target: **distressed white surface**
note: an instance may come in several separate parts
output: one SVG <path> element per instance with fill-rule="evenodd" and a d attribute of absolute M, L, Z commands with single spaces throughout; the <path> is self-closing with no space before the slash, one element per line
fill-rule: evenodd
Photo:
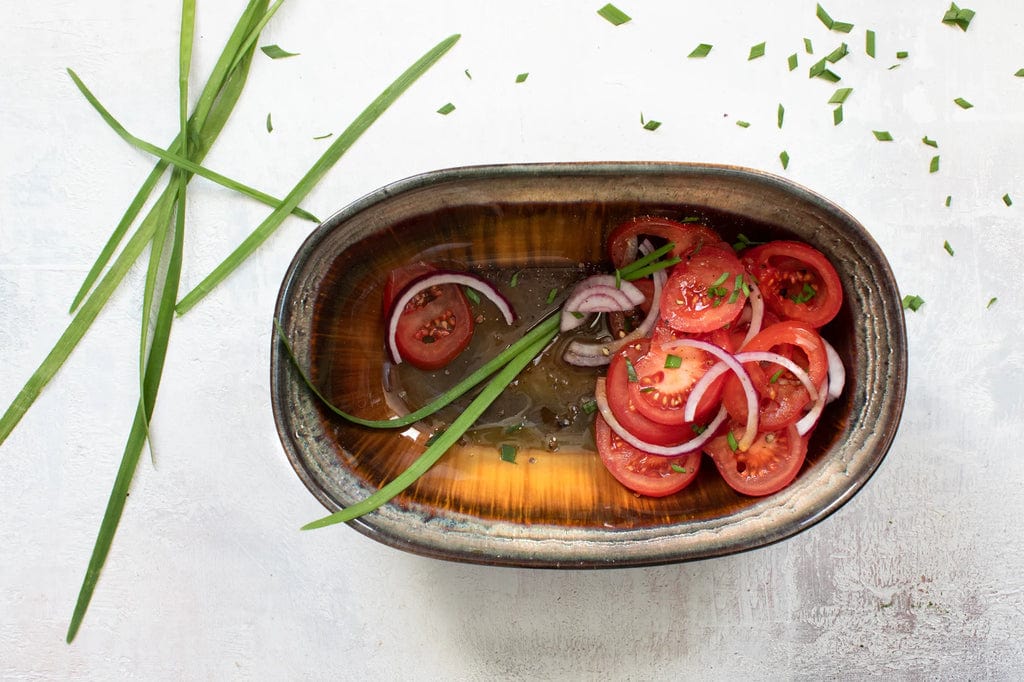
<path fill-rule="evenodd" d="M 939 23 L 948 3 L 828 0 L 831 16 L 857 24 L 850 36 L 828 32 L 814 16 L 814 2 L 618 2 L 635 20 L 616 29 L 593 13 L 603 2 L 436 3 L 291 1 L 268 26 L 261 44 L 275 43 L 302 56 L 275 62 L 259 54 L 237 109 L 206 164 L 282 196 L 329 143 L 313 136 L 341 130 L 386 83 L 441 37 L 461 31 L 463 40 L 363 137 L 303 204 L 323 217 L 386 182 L 423 171 L 472 163 L 568 160 L 688 160 L 737 164 L 781 173 L 779 151 L 793 157 L 786 176 L 836 201 L 862 221 L 886 251 L 902 288 L 928 302 L 908 319 L 910 371 L 906 411 L 895 447 L 864 491 L 835 515 L 802 535 L 757 552 L 685 565 L 604 572 L 528 571 L 453 565 L 391 551 L 346 528 L 300 534 L 296 528 L 322 512 L 286 464 L 268 402 L 269 320 L 281 275 L 310 225 L 291 220 L 231 280 L 176 325 L 154 426 L 155 466 L 144 456 L 113 549 L 82 630 L 72 647 L 62 640 L 133 413 L 141 271 L 134 271 L 69 362 L 1 449 L 0 679 L 156 679 L 613 678 L 859 677 L 1012 679 L 1024 669 L 1024 510 L 1022 301 L 1019 264 L 1024 248 L 1024 79 L 1012 76 L 1023 64 L 1024 6 L 1014 0 L 971 0 L 977 16 L 967 33 Z M 150 167 L 150 160 L 121 144 L 75 91 L 63 68 L 72 66 L 132 132 L 160 143 L 175 135 L 177 8 L 174 2 L 52 2 L 0 4 L 0 160 L 0 403 L 7 404 L 65 327 L 67 305 L 102 242 Z M 264 208 L 197 179 L 191 191 L 184 285 L 193 285 L 267 214 Z M 243 2 L 200 2 L 193 88 L 199 90 Z M 807 78 L 802 38 L 812 38 L 817 59 L 847 39 L 852 53 L 834 68 L 855 89 L 836 128 L 827 101 L 836 86 Z M 942 169 L 930 175 L 923 135 L 939 140 Z M 864 56 L 864 28 L 877 30 L 878 59 Z M 700 41 L 715 44 L 707 60 L 685 59 Z M 767 56 L 748 63 L 749 46 L 767 40 Z M 654 134 L 639 128 L 640 113 L 664 123 Z M 875 142 L 872 129 L 892 132 L 893 143 Z M 446 118 L 433 112 L 448 100 L 458 108 Z M 785 126 L 775 128 L 777 103 L 786 105 Z M 785 58 L 795 51 L 801 67 L 788 73 Z M 951 103 L 959 95 L 976 105 L 966 112 Z M 911 54 L 892 72 L 896 49 Z"/>

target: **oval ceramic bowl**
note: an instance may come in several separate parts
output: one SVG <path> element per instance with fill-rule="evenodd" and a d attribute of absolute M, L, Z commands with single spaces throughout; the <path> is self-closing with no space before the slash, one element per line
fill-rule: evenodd
<path fill-rule="evenodd" d="M 695 482 L 681 493 L 657 500 L 632 495 L 607 474 L 595 453 L 585 450 L 520 452 L 514 465 L 500 460 L 494 447 L 455 446 L 428 473 L 393 502 L 350 524 L 380 542 L 423 555 L 484 564 L 543 567 L 607 567 L 667 563 L 733 553 L 776 542 L 810 527 L 843 505 L 863 486 L 882 461 L 896 433 L 904 402 L 907 359 L 903 310 L 892 272 L 877 244 L 855 219 L 822 197 L 775 176 L 732 167 L 655 163 L 589 163 L 471 167 L 428 173 L 386 186 L 335 214 L 311 235 L 296 254 L 281 288 L 276 313 L 301 362 L 321 390 L 342 409 L 376 419 L 392 415 L 384 389 L 381 293 L 388 270 L 419 258 L 456 263 L 463 267 L 540 267 L 602 262 L 605 236 L 619 221 L 639 215 L 698 216 L 730 239 L 741 232 L 751 239 L 790 238 L 806 241 L 828 255 L 840 274 L 845 294 L 843 311 L 824 331 L 844 360 L 848 375 L 845 393 L 827 408 L 813 436 L 805 466 L 792 486 L 765 498 L 743 497 L 727 487 L 707 460 Z M 424 448 L 427 434 L 415 428 L 374 432 L 333 417 L 310 393 L 276 339 L 271 356 L 273 410 L 283 446 L 298 476 L 331 512 L 362 499 L 402 471 Z"/>

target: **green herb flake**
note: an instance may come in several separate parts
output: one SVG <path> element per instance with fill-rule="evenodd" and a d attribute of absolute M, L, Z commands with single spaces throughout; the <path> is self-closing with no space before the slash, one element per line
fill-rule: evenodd
<path fill-rule="evenodd" d="M 824 58 L 830 63 L 836 63 L 848 54 L 849 52 L 847 43 L 844 42 L 827 56 Z"/>
<path fill-rule="evenodd" d="M 653 119 L 646 121 L 643 126 L 643 129 L 650 131 L 656 130 L 662 125 L 660 121 L 654 120 Z"/>
<path fill-rule="evenodd" d="M 834 21 L 821 4 L 817 4 L 816 9 L 816 15 L 826 27 L 830 30 L 832 29 L 835 23 Z"/>
<path fill-rule="evenodd" d="M 468 68 L 466 69 L 465 69 L 464 73 L 467 78 L 467 79 L 472 80 L 472 76 Z"/>
<path fill-rule="evenodd" d="M 813 47 L 811 39 L 807 38 L 803 39 L 805 51 L 808 54 L 813 54 Z"/>
<path fill-rule="evenodd" d="M 779 368 L 769 379 L 769 383 L 773 384 L 777 383 L 782 374 L 784 370 Z"/>
<path fill-rule="evenodd" d="M 790 157 L 787 151 L 784 150 L 780 153 L 779 158 L 783 169 L 787 169 L 790 161 Z"/>
<path fill-rule="evenodd" d="M 591 415 L 595 413 L 598 407 L 595 399 L 589 399 L 582 403 L 581 408 L 585 414 Z"/>
<path fill-rule="evenodd" d="M 296 53 L 287 52 L 276 44 L 261 46 L 260 48 L 262 52 L 272 59 L 278 59 L 291 57 L 300 55 Z"/>
<path fill-rule="evenodd" d="M 832 30 L 843 33 L 850 33 L 854 27 L 854 24 L 846 22 L 837 22 L 839 21 L 833 23 Z"/>
<path fill-rule="evenodd" d="M 635 368 L 632 362 L 626 357 L 625 361 L 627 372 L 628 382 L 635 383 L 639 381 Z"/>
<path fill-rule="evenodd" d="M 715 288 L 713 287 L 718 287 L 724 283 L 729 277 L 729 272 L 723 272 L 715 281 L 711 283 L 710 287 Z"/>
<path fill-rule="evenodd" d="M 784 106 L 780 103 L 777 108 L 777 126 L 780 130 L 783 126 L 784 118 L 785 111 Z"/>
<path fill-rule="evenodd" d="M 739 447 L 738 443 L 734 435 L 731 430 L 727 432 L 727 443 L 730 449 L 734 452 L 738 451 Z"/>
<path fill-rule="evenodd" d="M 992 307 L 997 301 L 997 297 L 991 297 L 986 306 L 986 310 Z"/>
<path fill-rule="evenodd" d="M 749 53 L 748 57 L 748 61 L 756 59 L 764 56 L 766 43 L 762 42 L 751 47 Z"/>
<path fill-rule="evenodd" d="M 958 97 L 953 100 L 957 105 L 963 109 L 968 109 L 973 108 L 973 104 L 961 97 Z"/>
<path fill-rule="evenodd" d="M 934 173 L 938 172 L 940 165 L 940 157 L 937 155 L 932 157 L 929 166 L 929 172 Z"/>
<path fill-rule="evenodd" d="M 873 130 L 872 132 L 877 141 L 893 141 L 893 138 L 890 132 L 886 131 Z"/>
<path fill-rule="evenodd" d="M 1002 198 L 1003 202 L 1007 207 L 1012 206 L 1013 202 L 1009 194 L 1007 193 L 1008 194 L 1004 194 Z"/>
<path fill-rule="evenodd" d="M 925 303 L 924 299 L 917 295 L 905 295 L 902 300 L 903 309 L 908 309 L 915 312 Z"/>
<path fill-rule="evenodd" d="M 446 116 L 456 109 L 456 108 L 450 101 L 442 106 L 436 111 L 440 114 Z"/>
<path fill-rule="evenodd" d="M 424 444 L 428 447 L 438 440 L 444 432 L 443 430 L 433 432 L 426 440 Z"/>
<path fill-rule="evenodd" d="M 615 26 L 621 25 L 630 21 L 631 17 L 612 4 L 610 2 L 596 11 L 599 15 L 611 23 Z"/>
<path fill-rule="evenodd" d="M 875 31 L 870 29 L 866 31 L 866 39 L 865 48 L 866 54 L 872 58 L 875 58 L 876 54 L 876 36 Z"/>
<path fill-rule="evenodd" d="M 682 367 L 682 357 L 672 354 L 667 354 L 664 367 L 667 369 L 676 369 Z"/>
<path fill-rule="evenodd" d="M 521 422 L 507 426 L 504 432 L 507 435 L 511 435 L 523 429 L 525 425 Z"/>
<path fill-rule="evenodd" d="M 557 295 L 558 291 L 557 287 L 551 289 L 548 293 L 546 300 L 546 304 L 551 304 L 555 299 Z"/>
<path fill-rule="evenodd" d="M 838 105 L 833 111 L 833 120 L 834 126 L 837 126 L 843 122 L 843 118 L 844 114 L 842 105 Z"/>
<path fill-rule="evenodd" d="M 696 47 L 689 53 L 688 58 L 703 58 L 707 56 L 711 51 L 713 47 L 711 44 L 701 43 Z"/>
<path fill-rule="evenodd" d="M 788 65 L 789 71 L 794 71 L 798 66 L 798 53 L 794 53 L 788 57 Z"/>
<path fill-rule="evenodd" d="M 945 240 L 943 246 L 944 249 L 951 257 L 954 256 L 954 251 L 948 240 Z"/>
<path fill-rule="evenodd" d="M 942 23 L 958 26 L 961 30 L 966 32 L 975 15 L 974 10 L 964 8 L 964 9 L 959 8 L 955 3 L 951 3 L 950 8 L 943 14 Z"/>
<path fill-rule="evenodd" d="M 894 70 L 900 67 L 900 64 L 896 63 L 898 64 L 894 64 L 889 67 L 888 66 L 888 70 Z"/>
<path fill-rule="evenodd" d="M 909 52 L 907 51 L 897 51 L 896 54 L 896 58 L 899 59 L 905 59 L 909 57 Z"/>
<path fill-rule="evenodd" d="M 922 143 L 926 145 L 930 146 L 934 148 L 938 148 L 938 144 L 937 141 L 930 139 L 927 135 L 922 138 Z"/>
<path fill-rule="evenodd" d="M 1014 75 L 1017 77 L 1024 77 L 1024 68 L 1021 68 L 1016 71 Z"/>
<path fill-rule="evenodd" d="M 707 430 L 707 426 L 697 424 L 693 424 L 691 427 L 692 431 L 697 435 L 701 434 Z"/>
<path fill-rule="evenodd" d="M 529 75 L 529 72 L 518 73 L 515 79 L 515 83 L 522 83 L 526 81 Z"/>
<path fill-rule="evenodd" d="M 333 136 L 333 133 L 327 133 L 322 135 L 316 136 L 313 137 L 314 140 L 321 140 L 329 138 Z"/>
<path fill-rule="evenodd" d="M 509 284 L 510 287 L 513 288 L 517 287 L 519 280 L 519 276 L 520 274 L 518 270 L 517 272 L 513 273 L 510 279 Z"/>
<path fill-rule="evenodd" d="M 469 287 L 464 286 L 463 291 L 465 295 L 474 305 L 479 304 L 481 299 L 475 290 Z"/>
<path fill-rule="evenodd" d="M 828 101 L 831 104 L 843 104 L 853 91 L 853 88 L 846 87 L 848 88 L 840 88 L 836 90 Z"/>
<path fill-rule="evenodd" d="M 268 133 L 273 131 L 272 119 L 272 115 L 268 112 L 266 119 L 266 129 Z"/>
<path fill-rule="evenodd" d="M 677 473 L 686 474 L 690 473 L 690 470 L 683 467 L 675 463 L 670 465 L 672 470 Z"/>
<path fill-rule="evenodd" d="M 750 246 L 763 244 L 766 242 L 752 241 L 743 233 L 739 233 L 737 236 L 737 240 L 733 245 L 733 249 L 737 252 L 741 251 Z"/>
<path fill-rule="evenodd" d="M 749 122 L 742 120 L 736 120 L 736 125 L 742 128 L 749 128 L 751 124 Z"/>
<path fill-rule="evenodd" d="M 502 444 L 500 447 L 500 459 L 505 462 L 512 463 L 516 462 L 517 448 L 510 444 Z"/>
<path fill-rule="evenodd" d="M 803 304 L 808 302 L 815 297 L 816 293 L 815 289 L 808 283 L 805 282 L 800 292 L 790 297 L 793 302 L 797 304 Z"/>
<path fill-rule="evenodd" d="M 946 208 L 951 206 L 952 199 L 951 195 L 947 195 L 946 199 L 945 200 L 945 204 Z"/>

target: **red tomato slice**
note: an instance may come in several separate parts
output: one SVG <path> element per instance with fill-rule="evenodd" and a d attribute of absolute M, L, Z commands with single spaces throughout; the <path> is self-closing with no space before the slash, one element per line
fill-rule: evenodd
<path fill-rule="evenodd" d="M 720 242 L 721 238 L 714 230 L 698 223 L 683 223 L 668 218 L 653 216 L 642 216 L 625 221 L 615 228 L 608 237 L 608 253 L 614 266 L 619 269 L 635 259 L 640 237 L 645 236 L 656 237 L 675 244 L 672 255 L 684 257 L 702 246 Z"/>
<path fill-rule="evenodd" d="M 759 418 L 759 428 L 763 430 L 776 430 L 798 421 L 810 400 L 810 395 L 801 382 L 790 372 L 773 363 L 746 363 L 745 366 L 760 397 Z M 786 320 L 763 328 L 742 351 L 771 351 L 785 355 L 805 369 L 814 385 L 819 387 L 827 376 L 828 361 L 823 342 L 816 330 L 804 323 Z M 747 413 L 745 395 L 737 379 L 730 374 L 722 394 L 723 403 L 733 419 L 745 423 Z"/>
<path fill-rule="evenodd" d="M 696 333 L 709 332 L 723 327 L 738 318 L 747 300 L 747 296 L 738 282 L 738 278 L 747 276 L 742 265 L 731 247 L 720 242 L 702 248 L 694 255 L 675 266 L 664 288 L 660 304 L 661 315 L 668 325 L 679 331 Z"/>
<path fill-rule="evenodd" d="M 779 240 L 752 248 L 743 254 L 743 262 L 757 281 L 767 307 L 787 319 L 800 320 L 814 327 L 820 327 L 832 320 L 841 308 L 843 294 L 840 279 L 834 267 L 819 250 L 800 242 Z"/>
<path fill-rule="evenodd" d="M 474 322 L 471 309 L 460 287 L 451 284 L 432 287 L 418 295 L 407 304 L 398 321 L 396 342 L 403 360 L 420 369 L 435 370 L 445 366 L 467 347 L 473 334 Z M 383 297 L 385 311 L 388 312 L 394 299 L 410 281 L 436 269 L 428 265 L 420 263 L 407 266 L 391 272 L 386 282 Z"/>
<path fill-rule="evenodd" d="M 677 457 L 666 457 L 650 454 L 637 449 L 625 442 L 614 433 L 599 413 L 595 419 L 595 439 L 602 461 L 610 473 L 621 483 L 634 492 L 651 497 L 663 497 L 680 491 L 696 478 L 701 460 L 700 451 Z M 673 469 L 674 465 L 683 471 Z"/>
<path fill-rule="evenodd" d="M 630 365 L 635 362 L 649 350 L 649 341 L 645 339 L 631 344 L 612 357 L 606 376 L 606 384 L 609 407 L 615 416 L 625 429 L 643 441 L 658 445 L 671 445 L 681 443 L 693 437 L 694 433 L 689 425 L 668 425 L 650 420 L 639 411 L 629 389 L 630 383 L 627 359 Z"/>
<path fill-rule="evenodd" d="M 751 447 L 745 452 L 734 452 L 729 445 L 727 434 L 713 439 L 706 445 L 705 450 L 712 458 L 718 470 L 729 486 L 741 494 L 752 496 L 763 496 L 779 491 L 794 480 L 806 457 L 807 439 L 798 434 L 795 427 L 791 425 L 784 430 L 760 432 Z M 734 433 L 742 432 L 743 426 L 733 422 L 730 426 Z"/>

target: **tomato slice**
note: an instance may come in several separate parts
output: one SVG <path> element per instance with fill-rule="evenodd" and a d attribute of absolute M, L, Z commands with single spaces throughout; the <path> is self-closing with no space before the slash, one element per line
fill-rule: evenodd
<path fill-rule="evenodd" d="M 801 242 L 778 240 L 752 248 L 743 254 L 743 262 L 757 281 L 767 307 L 787 319 L 800 320 L 814 327 L 820 327 L 832 320 L 841 308 L 843 297 L 841 282 L 835 268 L 823 254 L 813 247 Z"/>
<path fill-rule="evenodd" d="M 616 268 L 620 268 L 635 259 L 639 242 L 642 236 L 656 237 L 675 244 L 671 254 L 683 258 L 704 245 L 718 243 L 722 239 L 714 230 L 699 223 L 684 223 L 667 218 L 655 216 L 641 216 L 626 221 L 617 226 L 610 234 L 607 241 L 610 259 Z"/>
<path fill-rule="evenodd" d="M 634 363 L 648 351 L 651 342 L 645 339 L 628 345 L 613 356 L 608 367 L 606 378 L 606 384 L 609 407 L 615 416 L 625 429 L 638 438 L 649 443 L 660 445 L 671 445 L 681 443 L 694 436 L 691 426 L 671 425 L 656 422 L 644 416 L 639 410 L 629 388 L 630 382 L 628 366 Z"/>
<path fill-rule="evenodd" d="M 746 363 L 745 366 L 760 397 L 759 418 L 759 428 L 763 430 L 779 429 L 798 421 L 810 400 L 809 392 L 792 373 L 772 363 Z M 796 321 L 784 321 L 765 327 L 744 347 L 743 351 L 773 351 L 788 357 L 806 370 L 813 384 L 820 387 L 827 374 L 828 362 L 823 342 L 815 329 L 804 323 Z M 744 423 L 747 415 L 746 398 L 738 380 L 730 375 L 722 394 L 722 401 L 732 418 Z"/>
<path fill-rule="evenodd" d="M 445 366 L 467 347 L 472 337 L 474 326 L 472 311 L 460 287 L 452 283 L 431 287 L 413 298 L 401 313 L 398 322 L 396 343 L 403 360 L 422 370 L 436 370 Z M 383 298 L 386 317 L 393 301 L 412 280 L 436 269 L 426 264 L 418 263 L 392 271 L 385 284 Z"/>
<path fill-rule="evenodd" d="M 720 242 L 702 248 L 694 255 L 675 266 L 663 290 L 660 305 L 661 315 L 668 325 L 679 331 L 701 333 L 721 328 L 738 318 L 742 311 L 747 299 L 742 287 L 742 278 L 746 276 L 743 266 L 731 247 Z"/>
<path fill-rule="evenodd" d="M 764 496 L 779 491 L 794 480 L 805 460 L 807 448 L 807 438 L 800 436 L 793 425 L 781 430 L 760 432 L 751 447 L 745 452 L 734 452 L 729 444 L 727 435 L 718 436 L 705 445 L 705 450 L 711 457 L 720 473 L 730 487 L 742 494 L 752 496 Z M 736 422 L 729 425 L 735 434 L 741 432 L 744 427 Z"/>
<path fill-rule="evenodd" d="M 595 440 L 602 461 L 612 476 L 629 489 L 639 494 L 652 497 L 663 497 L 680 491 L 696 478 L 702 457 L 699 450 L 688 454 L 676 457 L 666 457 L 650 454 L 635 448 L 621 439 L 611 429 L 601 415 L 597 414 L 595 420 Z"/>
<path fill-rule="evenodd" d="M 665 348 L 663 344 L 688 336 L 659 325 L 654 330 L 648 351 L 633 361 L 634 368 L 637 380 L 629 383 L 630 397 L 638 412 L 650 420 L 664 424 L 692 427 L 694 423 L 700 424 L 718 407 L 726 376 L 719 378 L 708 388 L 698 405 L 693 423 L 684 419 L 685 406 L 694 386 L 718 359 L 705 351 L 691 347 Z M 704 335 L 700 338 L 720 346 L 731 342 L 723 331 L 711 336 Z"/>

